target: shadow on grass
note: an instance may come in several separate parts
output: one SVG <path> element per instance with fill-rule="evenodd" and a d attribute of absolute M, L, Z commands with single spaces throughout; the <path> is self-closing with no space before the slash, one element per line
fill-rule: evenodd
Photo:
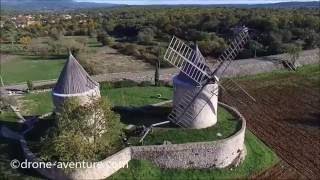
<path fill-rule="evenodd" d="M 53 117 L 49 117 L 44 119 L 39 119 L 39 121 L 38 122 L 34 124 L 34 128 L 29 132 L 25 135 L 26 140 L 29 141 L 36 142 L 40 142 L 41 138 L 45 136 L 50 128 L 55 126 L 56 122 L 55 118 Z"/>
<path fill-rule="evenodd" d="M 18 141 L 5 138 L 0 136 L 0 152 L 1 150 L 0 159 L 0 170 L 1 168 L 0 178 L 9 179 L 15 178 L 22 179 L 39 179 L 43 178 L 38 172 L 31 168 L 22 169 L 24 168 L 12 169 L 10 166 L 10 162 L 15 159 L 19 160 L 20 163 L 26 161 L 24 154 Z M 44 134 L 48 128 L 48 127 L 52 126 L 52 122 L 49 120 L 42 120 L 35 124 L 35 128 L 27 135 L 26 139 L 40 140 L 40 136 Z M 0 121 L 0 126 L 5 126 L 16 132 L 21 132 L 27 128 L 25 124 L 14 122 Z M 36 116 L 31 117 L 24 117 L 27 119 L 36 118 Z"/>
<path fill-rule="evenodd" d="M 118 106 L 116 106 L 112 108 L 114 109 L 112 110 L 119 114 L 120 114 L 120 118 L 121 122 L 125 124 L 142 125 L 149 126 L 155 123 L 164 122 L 162 121 L 167 121 L 167 117 L 169 113 L 170 113 L 172 108 L 171 107 L 159 106 L 153 106 L 133 107 L 133 108 Z M 164 127 L 171 127 L 175 126 L 176 127 L 177 126 L 171 123 L 169 124 L 161 126 Z"/>

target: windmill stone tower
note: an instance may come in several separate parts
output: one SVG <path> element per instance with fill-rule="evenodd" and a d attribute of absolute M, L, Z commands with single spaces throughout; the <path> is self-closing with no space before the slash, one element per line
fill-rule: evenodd
<path fill-rule="evenodd" d="M 209 93 L 209 91 L 202 91 L 198 96 L 189 106 L 189 110 L 191 114 L 198 114 L 194 118 L 188 125 L 189 128 L 196 128 L 196 129 L 209 127 L 215 125 L 217 121 L 217 117 L 218 97 L 217 99 L 218 91 L 218 87 L 217 83 L 211 83 L 206 85 L 205 89 L 215 89 L 215 96 Z M 198 83 L 183 72 L 181 70 L 180 73 L 173 78 L 174 93 L 173 100 L 173 108 L 186 108 L 187 105 L 182 105 L 182 100 L 185 95 L 190 94 L 199 93 L 200 87 Z M 191 62 L 196 63 L 199 67 L 201 66 L 203 70 L 209 73 L 209 67 L 205 61 L 199 60 L 203 58 L 202 57 L 197 45 L 195 45 L 192 57 Z M 192 72 L 200 74 L 201 70 L 194 67 L 188 67 L 184 66 L 186 72 Z M 182 119 L 186 119 L 188 115 L 184 113 Z"/>
<path fill-rule="evenodd" d="M 100 98 L 99 83 L 93 80 L 80 64 L 78 62 L 70 52 L 69 58 L 66 63 L 52 92 L 53 102 L 55 107 L 55 111 L 60 112 L 64 102 L 69 99 L 75 98 L 79 101 L 80 105 L 85 105 L 83 104 L 89 103 L 94 99 Z"/>
<path fill-rule="evenodd" d="M 174 36 L 169 44 L 169 46 L 163 58 L 181 71 L 173 80 L 174 90 L 173 109 L 168 117 L 168 120 L 184 128 L 206 128 L 214 125 L 217 121 L 218 93 L 218 87 L 224 88 L 219 82 L 219 80 L 223 75 L 225 71 L 243 48 L 249 38 L 248 28 L 244 27 L 240 27 L 236 37 L 220 56 L 217 63 L 213 67 L 209 68 L 204 57 L 202 55 L 197 46 L 193 48 L 188 45 L 183 41 Z M 244 94 L 255 101 L 244 89 L 237 85 Z M 234 86 L 230 82 L 234 82 L 230 79 L 226 87 Z"/>

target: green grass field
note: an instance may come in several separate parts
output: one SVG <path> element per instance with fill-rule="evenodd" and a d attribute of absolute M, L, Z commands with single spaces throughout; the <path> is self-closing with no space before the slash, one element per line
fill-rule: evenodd
<path fill-rule="evenodd" d="M 49 92 L 45 92 L 33 94 L 33 93 L 28 94 L 22 98 L 22 108 L 21 108 L 24 115 L 39 115 L 47 113 L 52 111 L 53 109 L 53 104 L 52 100 L 51 91 Z"/>
<path fill-rule="evenodd" d="M 173 170 L 165 169 L 161 169 L 152 164 L 151 162 L 147 161 L 134 160 L 129 163 L 129 169 L 122 169 L 108 179 L 120 180 L 125 179 L 137 179 L 141 180 L 158 179 L 180 179 L 192 179 L 196 180 L 201 179 L 207 180 L 212 179 L 246 179 L 255 174 L 265 170 L 270 167 L 276 164 L 279 160 L 275 153 L 265 145 L 256 137 L 249 131 L 246 132 L 245 142 L 247 150 L 247 155 L 245 161 L 239 166 L 230 170 L 231 169 L 213 170 L 185 170 L 177 169 Z"/>
<path fill-rule="evenodd" d="M 11 84 L 25 82 L 29 80 L 35 81 L 38 80 L 43 80 L 56 79 L 60 73 L 63 66 L 67 57 L 52 57 L 44 58 L 37 56 L 33 56 L 29 55 L 28 50 L 23 49 L 20 44 L 14 43 L 16 44 L 1 44 L 0 48 L 1 52 L 10 54 L 16 57 L 9 61 L 2 63 L 1 68 L 1 74 L 3 77 L 5 84 Z M 84 42 L 87 47 L 87 53 L 90 54 L 96 53 L 97 49 L 101 48 L 101 43 L 97 42 L 96 38 L 90 38 L 86 36 L 64 36 L 63 38 L 67 40 L 72 39 Z M 53 41 L 46 37 L 41 37 L 33 40 L 41 44 L 48 44 L 48 41 Z"/>
<path fill-rule="evenodd" d="M 101 89 L 101 93 L 103 96 L 107 96 L 114 106 L 142 106 L 159 102 L 172 99 L 173 89 L 168 87 L 156 87 L 152 86 L 144 87 L 135 87 L 117 88 L 113 88 L 103 87 L 103 85 Z M 161 98 L 157 98 L 157 94 L 161 94 Z"/>
<path fill-rule="evenodd" d="M 8 111 L 3 111 L 0 115 L 0 121 L 3 122 L 16 122 L 17 120 L 17 118 L 14 112 Z"/>
<path fill-rule="evenodd" d="M 165 128 L 155 128 L 152 133 L 145 138 L 144 143 L 146 145 L 159 144 L 163 144 L 164 141 L 169 141 L 174 144 L 178 144 L 190 142 L 199 142 L 212 141 L 226 138 L 232 135 L 236 132 L 241 128 L 241 122 L 234 119 L 232 115 L 228 111 L 223 108 L 219 107 L 218 110 L 218 119 L 217 124 L 211 127 L 199 130 L 197 129 L 187 129 Z M 221 136 L 217 136 L 217 133 L 221 133 Z"/>
<path fill-rule="evenodd" d="M 101 95 L 107 97 L 111 102 L 113 106 L 141 106 L 149 104 L 157 103 L 162 101 L 172 99 L 172 88 L 166 87 L 155 87 L 151 86 L 147 87 L 140 87 L 118 88 L 109 88 L 106 86 L 102 86 L 101 91 Z M 53 110 L 53 105 L 52 101 L 51 92 L 45 92 L 41 93 L 33 94 L 28 94 L 22 98 L 22 109 L 25 115 L 36 115 L 43 114 L 49 112 Z M 162 94 L 162 99 L 154 97 L 158 94 Z"/>
<path fill-rule="evenodd" d="M 11 84 L 25 82 L 29 80 L 46 80 L 58 78 L 58 77 L 63 66 L 65 62 L 65 59 L 45 59 L 35 56 L 29 56 L 15 55 L 17 56 L 13 59 L 9 61 L 3 63 L 1 67 L 1 74 L 3 78 L 5 84 Z"/>
<path fill-rule="evenodd" d="M 263 73 L 252 76 L 247 76 L 241 77 L 236 79 L 237 81 L 246 83 L 247 84 L 254 83 L 255 87 L 253 88 L 258 88 L 268 86 L 272 86 L 279 87 L 284 86 L 282 85 L 289 86 L 287 85 L 294 87 L 298 86 L 317 87 L 320 89 L 320 64 L 315 64 L 317 65 L 306 65 L 297 69 L 297 71 L 293 71 L 281 70 L 275 71 L 268 73 Z M 263 82 L 261 83 L 255 83 L 257 82 Z"/>

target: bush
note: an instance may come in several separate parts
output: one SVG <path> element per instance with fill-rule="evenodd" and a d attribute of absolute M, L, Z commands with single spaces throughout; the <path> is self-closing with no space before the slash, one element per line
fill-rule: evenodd
<path fill-rule="evenodd" d="M 143 81 L 139 83 L 138 86 L 142 87 L 153 86 L 153 83 L 149 81 Z"/>
<path fill-rule="evenodd" d="M 24 47 L 22 48 L 27 48 L 29 44 L 30 44 L 32 40 L 30 36 L 23 36 L 23 37 L 19 39 L 19 43 Z"/>
<path fill-rule="evenodd" d="M 114 41 L 114 39 L 106 33 L 104 32 L 100 33 L 98 33 L 97 37 L 97 41 L 101 43 L 102 43 L 103 46 L 109 45 L 107 46 L 112 46 L 112 45 Z"/>
<path fill-rule="evenodd" d="M 34 90 L 34 85 L 32 81 L 30 80 L 28 80 L 27 83 L 28 90 L 30 91 Z"/>
<path fill-rule="evenodd" d="M 114 82 L 113 87 L 115 88 L 130 87 L 137 86 L 140 84 L 132 80 L 127 79 L 125 80 Z"/>
<path fill-rule="evenodd" d="M 138 33 L 137 38 L 138 43 L 143 44 L 147 44 L 145 45 L 151 44 L 154 39 L 154 32 L 151 28 L 148 28 L 144 29 Z"/>
<path fill-rule="evenodd" d="M 82 54 L 80 54 L 77 58 L 79 62 L 86 71 L 87 72 L 89 73 L 87 74 L 94 75 L 101 73 L 97 70 L 97 69 L 94 63 L 87 60 L 86 61 L 86 57 Z"/>
<path fill-rule="evenodd" d="M 120 52 L 127 55 L 131 55 L 136 57 L 140 56 L 140 53 L 137 46 L 133 44 L 128 44 L 125 46 L 121 49 L 120 48 Z"/>
<path fill-rule="evenodd" d="M 114 153 L 122 147 L 121 137 L 122 135 L 122 126 L 117 115 L 111 110 L 111 105 L 105 99 L 95 100 L 91 103 L 84 106 L 79 106 L 79 103 L 74 99 L 73 99 L 66 102 L 63 107 L 61 114 L 57 116 L 56 126 L 50 129 L 50 130 L 46 137 L 41 140 L 41 158 L 48 161 L 95 161 L 100 160 Z"/>

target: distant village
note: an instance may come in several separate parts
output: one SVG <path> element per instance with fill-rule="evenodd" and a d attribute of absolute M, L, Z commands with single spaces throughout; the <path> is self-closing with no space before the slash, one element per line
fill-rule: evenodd
<path fill-rule="evenodd" d="M 78 21 L 79 24 L 88 22 L 86 18 L 89 17 L 85 14 L 81 13 L 76 15 L 66 14 L 58 14 L 56 15 L 52 14 L 48 15 L 36 14 L 35 15 L 29 14 L 20 14 L 12 16 L 2 16 L 0 22 L 0 26 L 2 29 L 5 25 L 5 23 L 12 23 L 17 28 L 25 28 L 31 26 L 54 24 L 58 23 L 61 21 L 66 21 L 74 19 Z"/>

